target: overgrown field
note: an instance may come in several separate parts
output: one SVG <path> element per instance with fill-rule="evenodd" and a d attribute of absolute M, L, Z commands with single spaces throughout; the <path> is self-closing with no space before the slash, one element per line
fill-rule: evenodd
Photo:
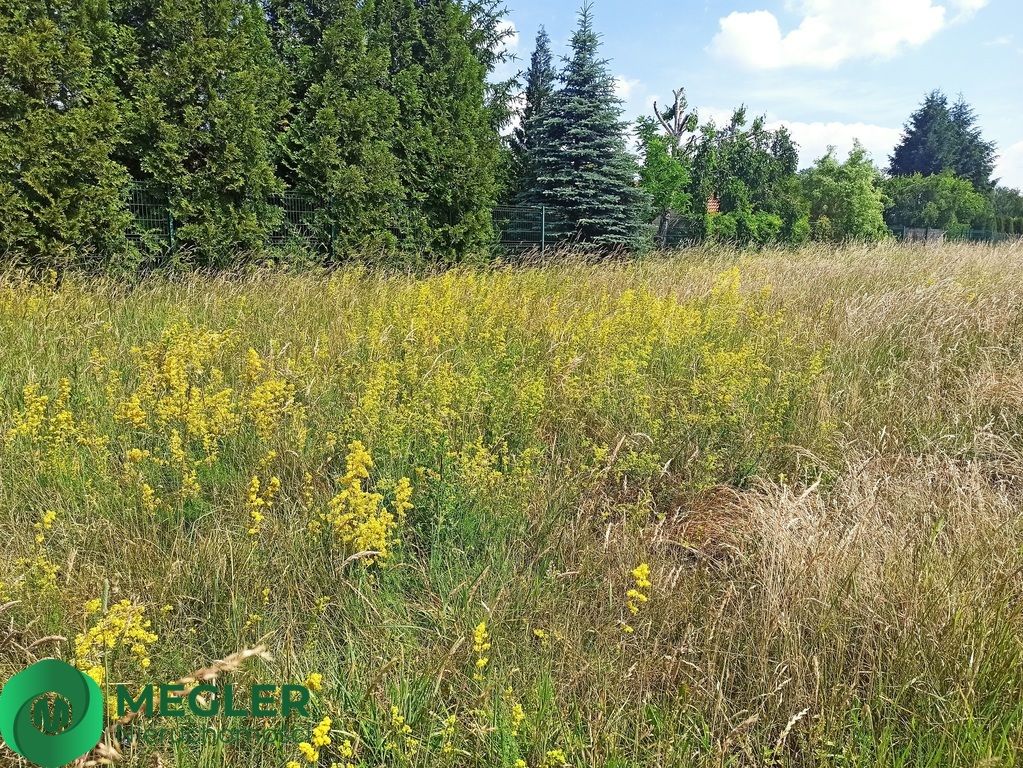
<path fill-rule="evenodd" d="M 308 682 L 314 689 L 314 717 L 295 721 L 307 744 L 218 743 L 178 745 L 144 736 L 166 720 L 137 720 L 119 746 L 125 765 L 138 766 L 555 766 L 1011 766 L 1023 747 L 1023 247 L 920 248 L 887 245 L 742 254 L 708 250 L 630 264 L 566 265 L 410 277 L 358 271 L 237 278 L 149 278 L 134 287 L 66 276 L 57 284 L 0 281 L 0 598 L 3 677 L 48 654 L 71 660 L 106 685 L 170 682 L 242 649 L 267 648 L 220 679 L 240 684 Z M 207 727 L 237 727 L 217 717 Z"/>

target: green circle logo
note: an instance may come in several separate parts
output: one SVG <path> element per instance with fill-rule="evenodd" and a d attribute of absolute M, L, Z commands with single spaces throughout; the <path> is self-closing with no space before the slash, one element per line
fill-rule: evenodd
<path fill-rule="evenodd" d="M 43 768 L 59 768 L 86 754 L 98 744 L 103 731 L 103 702 L 101 690 L 92 678 L 60 660 L 45 658 L 10 678 L 0 693 L 0 734 L 10 749 Z"/>

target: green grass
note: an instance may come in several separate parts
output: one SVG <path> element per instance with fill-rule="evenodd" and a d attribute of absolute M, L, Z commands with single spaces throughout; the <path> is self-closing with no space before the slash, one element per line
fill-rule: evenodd
<path fill-rule="evenodd" d="M 129 600 L 153 625 L 148 670 L 114 630 L 112 648 L 98 649 L 109 683 L 168 682 L 243 648 L 265 646 L 270 654 L 224 676 L 239 684 L 302 682 L 312 671 L 323 674 L 314 720 L 292 722 L 307 738 L 320 717 L 330 715 L 333 731 L 318 763 L 369 766 L 701 766 L 1012 766 L 1023 744 L 1021 453 L 1023 418 L 1023 291 L 1019 246 L 916 248 L 889 246 L 748 253 L 704 249 L 629 264 L 569 264 L 411 276 L 361 271 L 146 279 L 132 286 L 66 275 L 58 287 L 7 277 L 0 284 L 0 483 L 0 593 L 13 634 L 0 649 L 5 674 L 50 653 L 89 667 L 74 639 L 104 619 L 85 603 Z M 176 747 L 137 741 L 163 720 L 134 724 L 122 744 L 125 765 L 280 766 L 302 758 L 295 744 Z M 635 617 L 626 606 L 634 567 L 649 562 L 652 584 Z M 373 455 L 368 479 L 344 480 L 353 440 Z M 262 492 L 277 478 L 256 525 L 247 496 L 254 475 Z M 411 482 L 413 508 L 390 519 L 403 477 Z M 474 651 L 473 632 L 483 621 L 492 648 Z"/>

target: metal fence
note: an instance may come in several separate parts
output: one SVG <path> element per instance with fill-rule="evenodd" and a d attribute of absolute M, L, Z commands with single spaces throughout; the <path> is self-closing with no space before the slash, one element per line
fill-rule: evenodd
<path fill-rule="evenodd" d="M 280 223 L 268 234 L 268 245 L 281 247 L 294 244 L 309 248 L 333 252 L 335 233 L 323 206 L 312 197 L 292 190 L 270 199 L 270 205 L 280 210 Z M 127 204 L 131 219 L 128 232 L 129 239 L 155 250 L 174 250 L 177 244 L 177 225 L 168 197 L 159 189 L 143 185 L 136 185 L 131 189 Z M 514 252 L 537 250 L 543 251 L 553 241 L 546 210 L 542 207 L 519 207 L 501 206 L 493 210 L 494 243 L 499 249 Z"/>
<path fill-rule="evenodd" d="M 320 208 L 312 198 L 293 191 L 286 191 L 282 195 L 271 199 L 271 204 L 281 209 L 283 215 L 280 224 L 270 233 L 269 240 L 271 245 L 281 246 L 296 242 L 311 247 L 318 247 L 333 250 L 334 231 L 327 225 L 325 232 L 323 227 L 318 225 L 317 219 Z"/>
<path fill-rule="evenodd" d="M 945 230 L 941 228 L 893 226 L 888 228 L 893 236 L 906 242 L 939 243 L 952 241 L 961 242 L 982 242 L 995 243 L 1015 239 L 1020 236 L 998 231 L 973 229 L 967 230 Z"/>
<path fill-rule="evenodd" d="M 494 209 L 492 216 L 495 232 L 495 243 L 509 250 L 518 251 L 537 250 L 544 251 L 548 243 L 547 213 L 545 207 L 512 207 L 502 206 Z"/>
<path fill-rule="evenodd" d="M 127 205 L 132 220 L 127 234 L 130 240 L 143 243 L 153 247 L 166 247 L 173 249 L 175 245 L 175 224 L 166 196 L 147 186 L 137 185 L 131 188 Z"/>

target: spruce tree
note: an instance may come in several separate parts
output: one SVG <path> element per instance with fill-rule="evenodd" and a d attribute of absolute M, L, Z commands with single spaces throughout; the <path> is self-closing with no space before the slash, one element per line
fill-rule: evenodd
<path fill-rule="evenodd" d="M 616 94 L 607 61 L 599 58 L 599 37 L 593 27 L 592 5 L 586 3 L 580 11 L 578 25 L 571 39 L 572 52 L 561 75 L 562 87 L 554 96 L 538 122 L 536 133 L 536 176 L 534 196 L 550 208 L 556 232 L 577 242 L 602 248 L 631 247 L 639 244 L 643 195 L 636 183 L 637 164 L 626 148 L 626 124 L 621 121 L 622 105 Z"/>
<path fill-rule="evenodd" d="M 178 226 L 177 237 L 198 264 L 226 264 L 240 251 L 259 251 L 281 220 L 281 209 L 274 199 L 282 189 L 274 168 L 275 131 L 286 106 L 283 71 L 273 50 L 262 5 L 253 0 L 122 0 L 118 10 L 137 27 L 139 39 L 138 68 L 131 95 L 134 108 L 130 146 L 125 149 L 136 161 L 140 178 L 168 198 Z"/>
<path fill-rule="evenodd" d="M 910 117 L 905 126 L 902 138 L 890 158 L 889 173 L 893 176 L 903 176 L 916 174 L 933 175 L 949 170 L 961 177 L 969 179 L 977 189 L 990 189 L 992 185 L 991 176 L 994 167 L 995 145 L 984 140 L 976 123 L 976 114 L 962 98 L 950 108 L 946 95 L 936 90 L 928 94 L 921 105 Z"/>
<path fill-rule="evenodd" d="M 108 68 L 107 41 L 117 37 L 105 5 L 77 0 L 0 0 L 0 254 L 25 260 L 32 266 L 95 266 L 99 260 L 127 254 L 125 235 L 128 218 L 125 201 L 128 172 L 111 157 L 121 139 L 121 102 Z"/>
<path fill-rule="evenodd" d="M 554 65 L 549 36 L 542 26 L 538 32 L 535 45 L 525 77 L 524 104 L 519 124 L 513 132 L 510 143 L 513 159 L 515 178 L 512 191 L 514 200 L 517 205 L 533 206 L 543 204 L 536 194 L 535 181 L 537 174 L 532 153 L 541 120 L 555 92 L 558 74 Z"/>
<path fill-rule="evenodd" d="M 282 138 L 279 174 L 287 186 L 315 201 L 315 223 L 320 241 L 332 240 L 336 254 L 377 246 L 393 247 L 396 241 L 390 227 L 393 203 L 401 193 L 397 162 L 391 147 L 398 106 L 395 97 L 386 90 L 390 50 L 368 31 L 373 5 L 352 0 L 315 0 L 301 4 L 281 0 L 270 4 L 271 29 L 275 45 L 290 74 L 290 89 L 295 101 Z"/>
<path fill-rule="evenodd" d="M 952 169 L 956 175 L 971 181 L 977 190 L 992 190 L 995 184 L 992 180 L 996 156 L 996 144 L 984 140 L 980 129 L 977 125 L 977 115 L 971 106 L 960 96 L 949 112 L 955 146 Z"/>

